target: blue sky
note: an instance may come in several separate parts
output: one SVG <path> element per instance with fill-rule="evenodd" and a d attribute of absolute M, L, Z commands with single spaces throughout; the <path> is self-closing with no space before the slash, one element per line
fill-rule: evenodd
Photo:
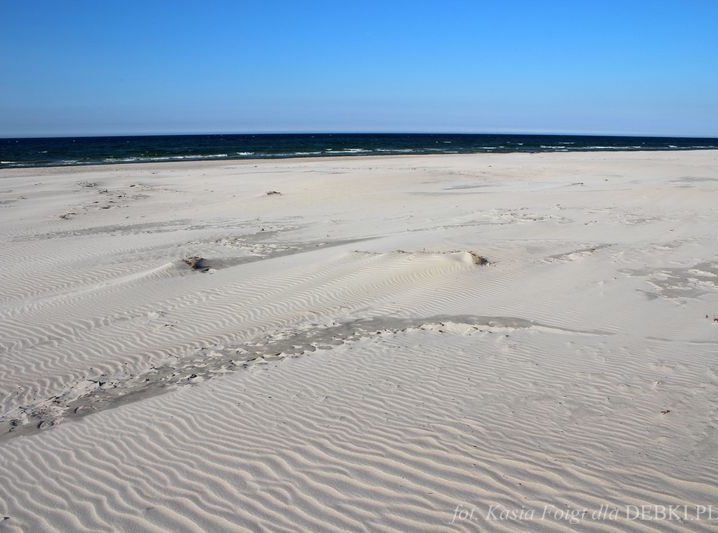
<path fill-rule="evenodd" d="M 718 136 L 718 0 L 573 1 L 507 0 L 377 1 L 129 0 L 0 0 L 0 133 L 1 137 L 154 133 L 327 131 L 464 132 L 542 132 Z"/>

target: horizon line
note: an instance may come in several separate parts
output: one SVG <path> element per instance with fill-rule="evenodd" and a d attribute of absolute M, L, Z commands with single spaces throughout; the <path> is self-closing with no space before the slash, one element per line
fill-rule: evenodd
<path fill-rule="evenodd" d="M 214 131 L 196 132 L 110 133 L 70 134 L 50 135 L 41 134 L 35 135 L 11 136 L 0 135 L 0 140 L 49 139 L 78 138 L 146 137 L 217 136 L 294 135 L 468 135 L 547 136 L 571 136 L 580 137 L 669 138 L 704 139 L 718 139 L 718 135 L 688 135 L 684 134 L 672 135 L 634 132 L 630 133 L 600 132 L 591 133 L 581 132 L 565 132 L 533 130 L 497 131 L 454 131 L 448 130 L 440 131 L 411 131 L 335 130 L 279 130 L 275 131 L 228 131 L 220 132 Z"/>

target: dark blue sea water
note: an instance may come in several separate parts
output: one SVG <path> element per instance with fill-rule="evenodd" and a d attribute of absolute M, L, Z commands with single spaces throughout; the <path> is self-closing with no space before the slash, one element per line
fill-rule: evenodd
<path fill-rule="evenodd" d="M 151 162 L 187 160 L 219 160 L 362 155 L 437 154 L 459 153 L 603 151 L 630 150 L 681 150 L 718 149 L 718 138 L 679 138 L 545 135 L 439 134 L 242 134 L 238 135 L 189 135 L 110 137 L 0 139 L 0 168 Z"/>

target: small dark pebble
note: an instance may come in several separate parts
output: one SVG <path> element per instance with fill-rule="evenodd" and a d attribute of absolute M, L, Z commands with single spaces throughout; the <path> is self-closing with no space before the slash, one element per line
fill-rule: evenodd
<path fill-rule="evenodd" d="M 190 375 L 189 379 L 193 379 L 198 377 L 196 373 L 195 375 L 194 373 Z"/>

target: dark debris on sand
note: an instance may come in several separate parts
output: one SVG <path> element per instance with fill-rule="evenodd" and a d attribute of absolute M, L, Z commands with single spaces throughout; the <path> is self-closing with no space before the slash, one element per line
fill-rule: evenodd
<path fill-rule="evenodd" d="M 193 270 L 203 272 L 207 272 L 211 267 L 204 258 L 197 256 L 188 257 L 182 260 Z"/>
<path fill-rule="evenodd" d="M 489 264 L 489 260 L 483 256 L 479 255 L 472 251 L 468 251 L 471 256 L 474 264 L 481 266 L 483 266 Z"/>

